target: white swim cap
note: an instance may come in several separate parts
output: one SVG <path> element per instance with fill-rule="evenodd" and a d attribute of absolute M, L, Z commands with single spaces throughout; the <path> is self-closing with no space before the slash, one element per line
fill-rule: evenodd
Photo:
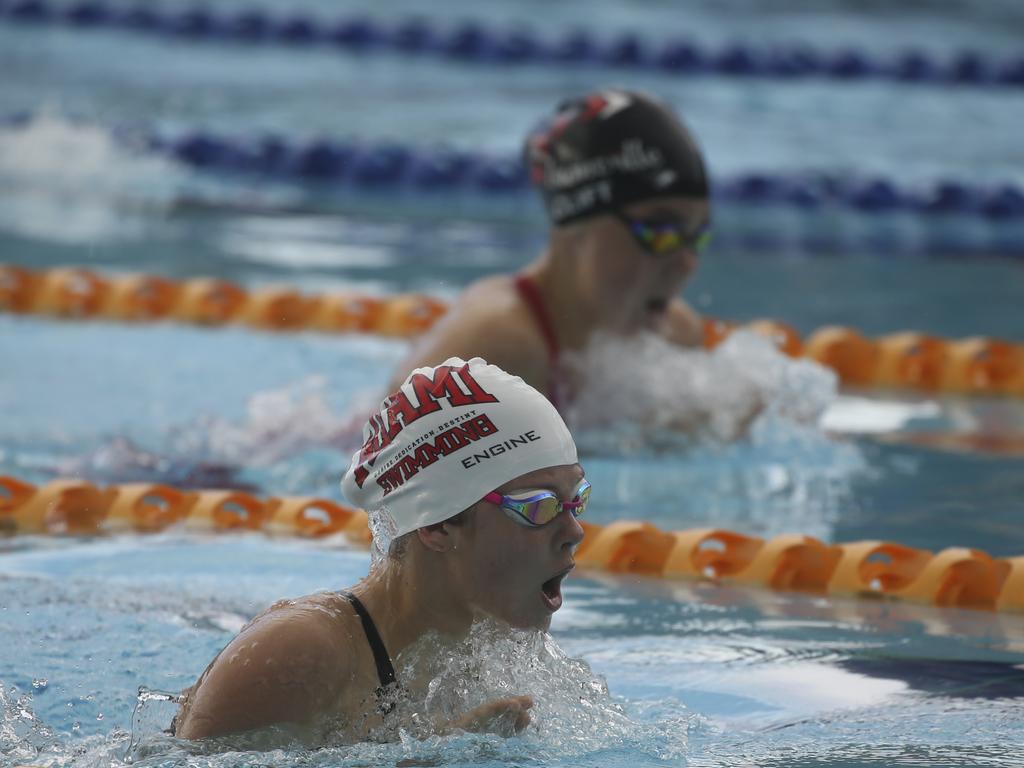
<path fill-rule="evenodd" d="M 415 369 L 397 391 L 385 399 L 364 427 L 362 448 L 356 452 L 341 484 L 348 501 L 369 511 L 386 507 L 396 523 L 395 537 L 447 519 L 467 508 L 503 484 L 523 474 L 543 468 L 577 463 L 575 443 L 557 410 L 543 395 L 520 379 L 477 357 L 467 361 L 452 357 L 437 367 Z"/>

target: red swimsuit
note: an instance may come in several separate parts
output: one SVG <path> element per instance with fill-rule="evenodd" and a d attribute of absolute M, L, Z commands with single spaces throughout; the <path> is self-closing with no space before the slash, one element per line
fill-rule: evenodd
<path fill-rule="evenodd" d="M 530 309 L 546 343 L 549 360 L 549 376 L 547 397 L 560 412 L 566 401 L 565 383 L 560 371 L 560 347 L 549 312 L 537 285 L 528 275 L 520 274 L 514 277 L 514 284 L 519 294 Z"/>

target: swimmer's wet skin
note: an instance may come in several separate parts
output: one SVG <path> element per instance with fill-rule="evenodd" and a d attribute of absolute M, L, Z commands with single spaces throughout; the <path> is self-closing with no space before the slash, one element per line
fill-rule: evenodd
<path fill-rule="evenodd" d="M 276 603 L 243 628 L 186 693 L 173 727 L 177 736 L 194 739 L 269 730 L 309 743 L 395 738 L 399 727 L 420 735 L 463 730 L 515 735 L 528 726 L 534 701 L 527 690 L 489 702 L 453 717 L 417 711 L 415 703 L 430 682 L 410 659 L 427 648 L 439 656 L 465 638 L 476 621 L 489 620 L 509 628 L 544 631 L 563 602 L 561 583 L 574 566 L 574 550 L 584 534 L 577 518 L 585 509 L 590 493 L 571 435 L 552 404 L 529 385 L 480 359 L 450 359 L 437 367 L 416 369 L 370 418 L 342 485 L 346 497 L 385 523 L 375 527 L 375 546 L 386 553 L 372 567 L 367 577 L 348 591 L 316 594 Z M 463 462 L 477 443 L 453 429 L 454 425 L 489 423 L 489 439 L 499 443 L 529 432 L 535 437 L 479 462 Z M 388 542 L 379 531 L 387 527 L 394 533 Z"/>

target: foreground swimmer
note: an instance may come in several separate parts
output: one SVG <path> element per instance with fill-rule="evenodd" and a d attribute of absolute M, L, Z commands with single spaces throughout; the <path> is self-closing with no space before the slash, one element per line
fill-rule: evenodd
<path fill-rule="evenodd" d="M 571 436 L 554 407 L 532 387 L 485 361 L 452 359 L 437 367 L 416 369 L 381 405 L 364 429 L 364 441 L 343 480 L 345 496 L 393 528 L 387 555 L 350 591 L 324 593 L 278 602 L 247 625 L 214 660 L 186 695 L 174 725 L 176 736 L 195 739 L 281 726 L 303 741 L 379 738 L 391 712 L 430 680 L 405 679 L 402 653 L 423 637 L 440 650 L 465 638 L 475 620 L 490 618 L 513 627 L 545 630 L 562 603 L 561 582 L 573 567 L 574 550 L 584 533 L 576 518 L 586 507 L 590 491 Z M 527 727 L 533 703 L 525 691 L 491 702 L 450 721 L 429 723 L 427 731 L 484 730 L 510 735 Z"/>
<path fill-rule="evenodd" d="M 562 410 L 577 388 L 563 354 L 582 351 L 596 332 L 626 335 L 648 329 L 684 346 L 700 346 L 703 336 L 699 315 L 676 297 L 697 265 L 697 254 L 709 232 L 708 184 L 701 152 L 686 128 L 668 107 L 643 94 L 622 90 L 607 90 L 562 103 L 552 118 L 526 140 L 525 152 L 533 182 L 541 191 L 552 226 L 548 246 L 539 258 L 518 274 L 487 278 L 468 287 L 445 317 L 415 346 L 396 372 L 392 386 L 418 365 L 452 356 L 481 356 L 519 376 L 543 392 Z"/>

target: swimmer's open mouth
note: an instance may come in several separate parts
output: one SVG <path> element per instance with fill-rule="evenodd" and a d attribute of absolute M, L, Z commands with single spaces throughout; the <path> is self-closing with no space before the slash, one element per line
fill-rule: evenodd
<path fill-rule="evenodd" d="M 561 585 L 563 580 L 573 568 L 575 566 L 571 566 L 546 581 L 541 585 L 542 598 L 549 610 L 553 612 L 558 610 L 561 606 L 563 601 L 561 590 Z"/>
<path fill-rule="evenodd" d="M 647 304 L 647 311 L 653 314 L 659 314 L 665 312 L 668 307 L 668 299 L 660 298 L 656 298 L 648 301 Z"/>

